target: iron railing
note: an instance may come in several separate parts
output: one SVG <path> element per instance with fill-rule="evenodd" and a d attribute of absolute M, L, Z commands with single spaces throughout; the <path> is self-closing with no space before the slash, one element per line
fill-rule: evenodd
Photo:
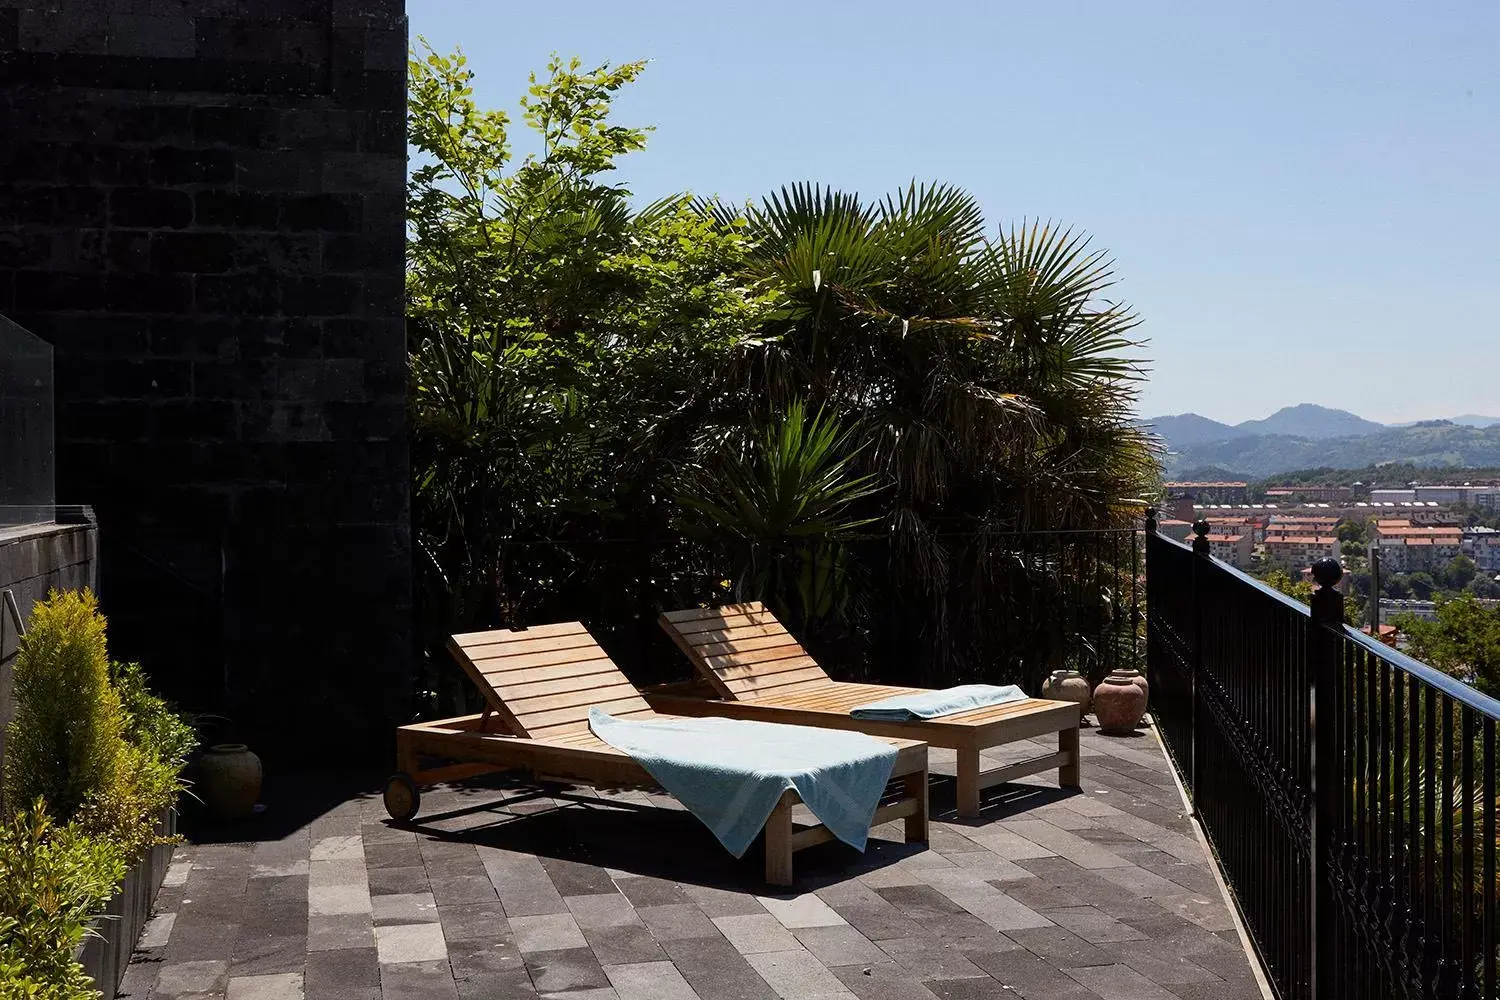
<path fill-rule="evenodd" d="M 1330 560 L 1313 567 L 1320 586 L 1308 608 L 1208 555 L 1207 525 L 1200 521 L 1193 548 L 1157 534 L 1147 521 L 1147 658 L 1157 727 L 1189 789 L 1194 806 L 1275 992 L 1284 1000 L 1391 998 L 1465 1000 L 1500 997 L 1497 991 L 1496 730 L 1500 702 L 1345 625 L 1338 564 Z"/>
<path fill-rule="evenodd" d="M 1033 693 L 1054 668 L 1077 669 L 1096 682 L 1116 667 L 1143 667 L 1142 531 L 1119 530 L 958 533 L 927 535 L 918 546 L 886 536 L 845 538 L 813 552 L 736 545 L 689 537 L 506 540 L 496 551 L 484 594 L 455 586 L 455 574 L 430 575 L 422 589 L 424 646 L 429 652 L 419 687 L 428 694 L 420 711 L 447 710 L 469 687 L 442 649 L 450 632 L 578 619 L 584 621 L 631 679 L 643 684 L 683 679 L 689 667 L 655 620 L 662 610 L 754 600 L 770 604 L 813 656 L 835 676 L 857 680 L 942 686 L 969 682 L 1018 683 Z"/>

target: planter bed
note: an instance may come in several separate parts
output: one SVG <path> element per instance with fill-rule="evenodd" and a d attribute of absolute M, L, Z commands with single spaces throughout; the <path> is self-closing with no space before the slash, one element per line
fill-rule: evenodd
<path fill-rule="evenodd" d="M 129 964 L 134 947 L 151 915 L 151 909 L 172 858 L 173 844 L 156 845 L 129 871 L 115 895 L 107 902 L 102 914 L 90 922 L 89 931 L 74 956 L 106 998 L 114 996 Z M 158 822 L 158 832 L 170 836 L 176 833 L 176 810 L 169 810 Z"/>

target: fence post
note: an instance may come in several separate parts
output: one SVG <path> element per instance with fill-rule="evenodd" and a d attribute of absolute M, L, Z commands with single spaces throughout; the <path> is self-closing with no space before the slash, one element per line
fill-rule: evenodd
<path fill-rule="evenodd" d="M 1199 763 L 1200 673 L 1202 669 L 1203 607 L 1201 588 L 1206 575 L 1202 570 L 1211 553 L 1211 547 L 1207 537 L 1210 531 L 1210 523 L 1205 519 L 1197 519 L 1192 526 L 1194 534 L 1192 549 L 1195 556 L 1192 569 L 1191 590 L 1193 597 L 1193 653 L 1191 662 L 1189 784 L 1195 816 L 1199 809 Z"/>
<path fill-rule="evenodd" d="M 1316 561 L 1310 570 L 1319 587 L 1311 596 L 1312 628 L 1309 645 L 1310 700 L 1307 737 L 1310 761 L 1310 788 L 1313 805 L 1309 850 L 1311 889 L 1309 924 L 1313 938 L 1311 961 L 1311 998 L 1322 1000 L 1334 996 L 1336 973 L 1333 960 L 1333 901 L 1328 862 L 1336 843 L 1337 806 L 1340 787 L 1336 697 L 1342 646 L 1342 627 L 1344 623 L 1344 596 L 1334 588 L 1344 574 L 1338 559 L 1324 558 Z"/>

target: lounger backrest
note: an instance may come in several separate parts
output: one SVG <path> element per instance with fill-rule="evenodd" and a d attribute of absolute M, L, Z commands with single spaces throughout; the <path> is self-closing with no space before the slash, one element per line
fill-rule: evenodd
<path fill-rule="evenodd" d="M 782 695 L 829 682 L 830 678 L 768 609 L 758 601 L 707 609 L 692 609 L 661 614 L 659 622 L 722 699 L 736 699 Z"/>
<path fill-rule="evenodd" d="M 513 735 L 543 738 L 586 728 L 590 707 L 596 706 L 618 717 L 652 713 L 645 700 L 579 621 L 514 630 L 504 629 L 451 636 L 448 647 Z"/>

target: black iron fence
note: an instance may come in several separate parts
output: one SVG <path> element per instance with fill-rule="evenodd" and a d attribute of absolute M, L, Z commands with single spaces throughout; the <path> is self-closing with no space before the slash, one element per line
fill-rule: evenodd
<path fill-rule="evenodd" d="M 655 621 L 661 611 L 752 600 L 766 601 L 829 672 L 844 679 L 940 686 L 968 682 L 1018 683 L 1033 693 L 1054 668 L 1077 669 L 1096 682 L 1117 666 L 1143 667 L 1142 533 L 1137 529 L 1100 531 L 995 532 L 929 535 L 918 544 L 889 537 L 860 537 L 792 547 L 726 546 L 688 537 L 641 539 L 513 540 L 496 553 L 487 579 L 467 589 L 431 573 L 424 588 L 422 615 L 428 664 L 420 685 L 428 694 L 422 713 L 458 708 L 469 695 L 466 682 L 441 649 L 448 632 L 582 619 L 629 677 L 640 685 L 685 678 L 690 668 Z"/>
<path fill-rule="evenodd" d="M 1157 534 L 1147 521 L 1147 658 L 1157 727 L 1191 791 L 1193 803 L 1273 986 L 1283 1000 L 1342 998 L 1495 998 L 1497 992 L 1496 736 L 1500 702 L 1343 624 L 1338 564 L 1330 560 L 1313 567 L 1319 586 L 1310 609 L 1208 555 L 1205 524 L 1192 548 Z"/>

